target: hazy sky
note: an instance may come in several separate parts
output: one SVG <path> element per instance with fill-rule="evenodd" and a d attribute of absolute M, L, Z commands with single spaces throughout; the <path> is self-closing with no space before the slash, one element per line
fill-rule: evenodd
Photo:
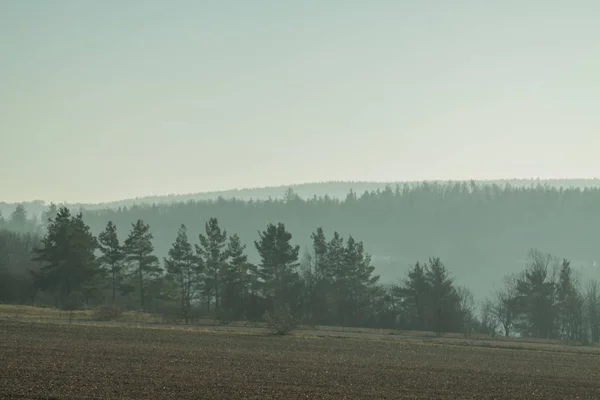
<path fill-rule="evenodd" d="M 1 0 L 0 9 L 0 201 L 43 200 L 93 202 L 154 194 L 177 193 L 327 180 L 401 180 L 536 177 L 600 177 L 600 1 L 480 1 L 369 1 L 331 0 L 267 1 Z"/>

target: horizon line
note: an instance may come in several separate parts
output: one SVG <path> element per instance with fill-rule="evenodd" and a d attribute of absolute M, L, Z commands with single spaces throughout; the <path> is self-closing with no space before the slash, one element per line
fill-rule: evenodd
<path fill-rule="evenodd" d="M 438 183 L 475 182 L 479 183 L 492 182 L 526 181 L 543 181 L 547 182 L 560 181 L 599 181 L 600 177 L 585 178 L 581 177 L 559 178 L 551 178 L 532 177 L 528 178 L 497 178 L 475 179 L 432 179 L 410 180 L 355 180 L 304 181 L 303 182 L 261 186 L 224 189 L 217 189 L 204 191 L 176 193 L 149 194 L 133 197 L 129 197 L 105 201 L 77 202 L 44 200 L 40 199 L 26 200 L 15 202 L 0 201 L 0 204 L 10 205 L 34 203 L 41 203 L 44 205 L 54 204 L 59 205 L 82 206 L 102 206 L 109 205 L 120 202 L 145 201 L 151 201 L 151 199 L 166 197 L 178 197 L 208 195 L 216 195 L 221 193 L 264 190 L 289 188 L 313 185 L 340 184 L 361 184 L 384 185 L 412 184 L 425 183 Z"/>

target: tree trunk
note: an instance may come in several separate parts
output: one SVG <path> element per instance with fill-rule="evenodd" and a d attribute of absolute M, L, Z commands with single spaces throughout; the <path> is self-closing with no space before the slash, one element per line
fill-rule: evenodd
<path fill-rule="evenodd" d="M 140 294 L 141 308 L 143 312 L 144 310 L 144 286 L 143 281 L 142 264 L 142 260 L 139 260 L 138 272 L 140 287 Z"/>
<path fill-rule="evenodd" d="M 116 297 L 116 274 L 114 269 L 113 267 L 112 276 L 112 301 L 113 305 L 114 305 Z"/>

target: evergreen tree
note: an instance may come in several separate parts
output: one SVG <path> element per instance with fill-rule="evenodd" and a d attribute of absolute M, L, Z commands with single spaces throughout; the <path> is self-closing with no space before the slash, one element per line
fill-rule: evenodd
<path fill-rule="evenodd" d="M 401 306 L 402 314 L 406 320 L 405 325 L 410 328 L 420 330 L 425 330 L 429 328 L 427 324 L 427 315 L 430 290 L 425 274 L 425 269 L 420 262 L 417 262 L 409 271 L 406 278 L 396 289 L 396 295 L 402 299 Z"/>
<path fill-rule="evenodd" d="M 132 228 L 127 239 L 125 240 L 124 245 L 125 258 L 130 264 L 134 278 L 137 282 L 139 290 L 140 302 L 141 309 L 144 310 L 146 297 L 145 286 L 150 279 L 158 277 L 162 270 L 159 264 L 158 259 L 154 254 L 154 248 L 152 242 L 153 235 L 150 231 L 149 225 L 144 223 L 140 218 L 136 223 L 132 224 Z"/>
<path fill-rule="evenodd" d="M 331 307 L 331 299 L 329 295 L 332 289 L 333 275 L 331 264 L 328 259 L 328 244 L 322 228 L 320 226 L 316 232 L 311 234 L 312 242 L 312 249 L 311 260 L 306 260 L 310 263 L 308 266 L 311 273 L 309 279 L 311 279 L 310 285 L 312 292 L 309 296 L 311 303 L 311 311 L 317 323 L 326 323 Z"/>
<path fill-rule="evenodd" d="M 311 234 L 312 244 L 314 255 L 315 274 L 317 281 L 322 282 L 330 280 L 332 273 L 327 266 L 329 266 L 327 258 L 328 250 L 328 246 L 327 241 L 322 228 L 320 226 L 316 232 Z"/>
<path fill-rule="evenodd" d="M 16 232 L 25 233 L 28 229 L 28 221 L 27 217 L 28 217 L 26 209 L 23 204 L 18 204 L 15 209 L 12 213 L 10 218 L 9 225 L 10 229 Z"/>
<path fill-rule="evenodd" d="M 252 300 L 253 293 L 257 287 L 257 274 L 256 267 L 252 264 L 248 262 L 248 258 L 245 252 L 246 246 L 242 244 L 238 235 L 234 234 L 229 239 L 227 250 L 229 258 L 229 262 L 223 275 L 223 292 L 222 299 L 223 309 L 230 318 L 247 318 Z"/>
<path fill-rule="evenodd" d="M 339 304 L 338 309 L 342 324 L 347 325 L 362 325 L 369 317 L 370 310 L 369 308 L 373 293 L 372 290 L 379 279 L 379 275 L 373 275 L 375 268 L 371 263 L 371 259 L 370 255 L 365 253 L 363 242 L 358 242 L 350 235 L 346 242 L 346 247 L 344 250 L 342 268 L 338 270 L 338 281 L 340 290 L 339 295 Z"/>
<path fill-rule="evenodd" d="M 586 291 L 585 300 L 586 319 L 588 323 L 589 331 L 590 340 L 595 343 L 600 342 L 600 286 L 597 280 L 590 280 Z"/>
<path fill-rule="evenodd" d="M 562 264 L 556 289 L 557 290 L 558 324 L 561 337 L 568 340 L 577 340 L 583 338 L 584 334 L 584 302 L 582 297 L 579 293 L 573 277 L 572 270 L 569 260 L 564 259 Z"/>
<path fill-rule="evenodd" d="M 456 290 L 445 266 L 438 257 L 430 258 L 425 274 L 430 290 L 430 309 L 433 329 L 439 335 L 446 331 L 457 332 L 461 331 L 463 319 L 460 306 L 460 297 Z"/>
<path fill-rule="evenodd" d="M 199 258 L 194 253 L 188 239 L 186 226 L 182 224 L 179 230 L 175 241 L 172 247 L 169 251 L 169 257 L 165 259 L 165 265 L 168 276 L 174 281 L 179 293 L 179 301 L 181 314 L 187 324 L 189 319 L 193 301 L 200 282 L 201 274 L 202 270 Z"/>
<path fill-rule="evenodd" d="M 103 253 L 99 260 L 104 269 L 106 274 L 110 277 L 110 284 L 112 291 L 112 303 L 114 304 L 116 297 L 116 292 L 122 279 L 123 263 L 125 259 L 125 255 L 123 247 L 120 245 L 117 233 L 117 228 L 112 221 L 109 221 L 104 231 L 99 234 L 98 238 L 100 251 Z"/>
<path fill-rule="evenodd" d="M 406 279 L 396 290 L 398 294 L 402 299 L 402 303 L 409 327 L 415 327 L 420 330 L 424 329 L 433 331 L 440 335 L 444 332 L 463 332 L 465 317 L 465 309 L 461 303 L 462 298 L 454 286 L 453 281 L 444 265 L 438 257 L 429 258 L 429 263 L 418 263 L 410 270 Z"/>
<path fill-rule="evenodd" d="M 98 273 L 96 258 L 94 254 L 97 244 L 96 238 L 91 234 L 89 227 L 85 224 L 81 213 L 73 217 L 67 208 L 63 207 L 58 210 L 56 218 L 50 221 L 46 235 L 42 239 L 41 247 L 34 251 L 34 260 L 44 263 L 37 277 L 37 284 L 40 289 L 58 292 L 59 306 L 63 308 L 76 306 L 71 296 L 77 293 L 81 294 Z"/>
<path fill-rule="evenodd" d="M 58 212 L 58 206 L 54 203 L 52 202 L 45 211 L 43 211 L 41 219 L 41 224 L 43 227 L 47 227 L 49 223 L 49 221 L 54 219 L 56 216 Z"/>
<path fill-rule="evenodd" d="M 263 294 L 271 303 L 274 309 L 278 309 L 288 304 L 292 307 L 297 307 L 299 276 L 298 270 L 299 246 L 295 246 L 291 244 L 292 234 L 287 231 L 283 222 L 276 225 L 269 223 L 265 231 L 259 233 L 259 239 L 254 242 L 260 257 L 261 261 L 259 265 L 259 275 L 263 283 Z"/>
<path fill-rule="evenodd" d="M 556 261 L 554 257 L 549 254 L 544 254 L 537 250 L 531 250 L 529 254 L 530 259 L 528 268 L 522 273 L 517 282 L 517 299 L 523 319 L 519 327 L 521 331 L 525 336 L 548 339 L 556 336 L 557 332 L 556 321 L 557 323 L 557 287 L 554 275 L 554 270 L 556 267 Z"/>
<path fill-rule="evenodd" d="M 41 238 L 36 234 L 27 233 L 25 234 L 4 230 L 0 230 L 0 303 L 29 303 L 33 301 L 36 293 L 32 274 L 38 273 L 40 264 L 32 260 L 32 255 L 35 249 L 40 247 Z"/>
<path fill-rule="evenodd" d="M 205 234 L 199 234 L 200 246 L 196 245 L 196 251 L 198 255 L 202 259 L 205 270 L 204 296 L 207 303 L 207 308 L 210 312 L 210 303 L 214 300 L 216 316 L 219 317 L 221 303 L 222 277 L 227 267 L 227 263 L 228 255 L 226 250 L 227 242 L 227 232 L 219 227 L 218 218 L 210 218 L 205 225 Z"/>

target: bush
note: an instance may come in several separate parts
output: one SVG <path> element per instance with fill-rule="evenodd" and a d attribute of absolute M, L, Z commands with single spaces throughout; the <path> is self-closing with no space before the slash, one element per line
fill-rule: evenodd
<path fill-rule="evenodd" d="M 115 320 L 120 317 L 123 311 L 119 306 L 113 305 L 104 305 L 95 310 L 92 316 L 93 320 L 104 321 L 110 321 Z"/>
<path fill-rule="evenodd" d="M 272 314 L 267 311 L 265 312 L 263 317 L 269 328 L 273 330 L 276 334 L 281 335 L 286 335 L 297 327 L 297 321 L 290 309 L 289 305 L 285 304 L 283 307 L 279 307 L 274 310 Z"/>

